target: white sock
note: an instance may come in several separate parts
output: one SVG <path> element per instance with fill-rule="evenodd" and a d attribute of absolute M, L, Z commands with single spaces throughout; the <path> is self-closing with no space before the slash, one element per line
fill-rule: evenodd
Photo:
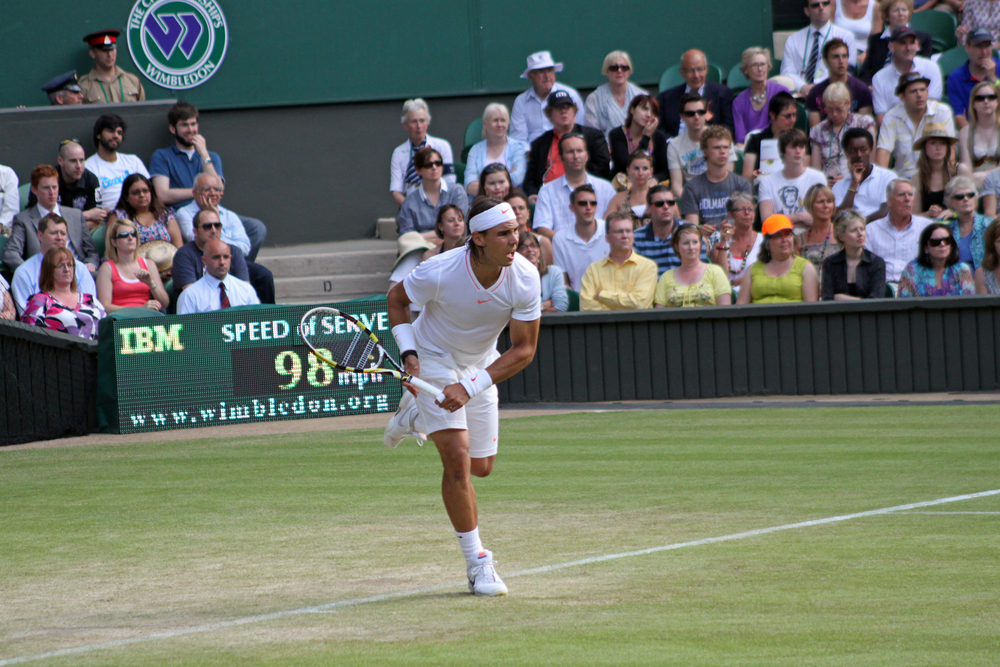
<path fill-rule="evenodd" d="M 484 549 L 480 539 L 478 527 L 468 532 L 456 532 L 462 551 L 468 566 L 476 564 L 479 555 Z"/>

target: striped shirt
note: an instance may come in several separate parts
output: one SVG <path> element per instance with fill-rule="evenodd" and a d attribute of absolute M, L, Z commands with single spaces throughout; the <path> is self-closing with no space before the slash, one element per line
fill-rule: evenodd
<path fill-rule="evenodd" d="M 639 254 L 655 262 L 658 268 L 658 276 L 662 276 L 665 271 L 681 266 L 681 258 L 674 252 L 669 239 L 660 239 L 655 236 L 651 223 L 637 229 L 634 233 L 634 250 Z M 709 262 L 704 242 L 700 259 L 705 262 Z M 684 221 L 676 220 L 674 226 L 684 224 Z"/>
<path fill-rule="evenodd" d="M 898 282 L 904 267 L 918 256 L 920 235 L 927 226 L 934 222 L 930 219 L 918 216 L 911 216 L 910 224 L 900 230 L 890 223 L 888 216 L 874 221 L 867 225 L 865 248 L 884 260 L 886 268 L 886 282 Z"/>

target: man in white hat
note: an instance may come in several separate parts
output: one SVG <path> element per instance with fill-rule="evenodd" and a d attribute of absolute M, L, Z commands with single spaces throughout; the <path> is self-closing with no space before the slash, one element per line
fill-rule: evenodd
<path fill-rule="evenodd" d="M 516 252 L 518 237 L 516 217 L 510 204 L 484 197 L 477 199 L 468 213 L 471 235 L 465 249 L 436 255 L 422 263 L 388 293 L 388 313 L 405 371 L 443 389 L 444 399 L 439 402 L 425 392 L 417 393 L 410 384 L 384 433 L 384 445 L 393 449 L 411 433 L 421 440 L 428 436 L 437 446 L 444 468 L 441 494 L 466 561 L 469 590 L 476 595 L 494 596 L 507 594 L 507 588 L 496 572 L 492 552 L 484 548 L 479 535 L 476 496 L 470 476 L 485 477 L 491 473 L 498 448 L 498 396 L 495 384 L 516 374 L 531 362 L 536 348 L 540 318 L 540 278 L 534 266 Z M 511 346 L 502 356 L 496 349 L 497 337 L 508 324 Z M 411 303 L 421 308 L 421 315 L 410 325 Z"/>
<path fill-rule="evenodd" d="M 555 73 L 563 71 L 563 63 L 554 63 L 550 51 L 541 51 L 527 56 L 527 67 L 520 77 L 532 81 L 532 87 L 519 95 L 513 104 L 509 134 L 513 138 L 529 144 L 542 134 L 554 127 L 544 112 L 548 96 L 552 91 L 561 90 L 569 94 L 582 114 L 576 121 L 581 125 L 588 125 L 585 115 L 585 107 L 578 92 L 573 88 L 557 82 Z"/>

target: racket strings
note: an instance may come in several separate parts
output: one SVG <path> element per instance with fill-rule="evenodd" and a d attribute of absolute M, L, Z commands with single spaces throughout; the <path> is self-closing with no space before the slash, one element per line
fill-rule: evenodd
<path fill-rule="evenodd" d="M 365 332 L 359 332 L 348 344 L 344 342 L 340 342 L 333 347 L 344 350 L 341 356 L 342 365 L 350 368 L 359 369 L 363 369 L 369 367 L 376 344 Z"/>

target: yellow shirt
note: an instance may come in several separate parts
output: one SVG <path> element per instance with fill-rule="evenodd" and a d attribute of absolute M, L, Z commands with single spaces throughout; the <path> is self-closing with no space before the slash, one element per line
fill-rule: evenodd
<path fill-rule="evenodd" d="M 145 101 L 145 93 L 139 78 L 135 75 L 126 72 L 115 65 L 116 79 L 110 82 L 103 81 L 93 69 L 78 80 L 79 85 L 84 95 L 84 104 L 101 104 Z"/>
<path fill-rule="evenodd" d="M 581 310 L 609 310 L 646 309 L 651 307 L 657 279 L 657 266 L 655 262 L 633 252 L 620 268 L 610 257 L 593 262 L 587 269 L 582 279 L 580 299 Z"/>
<path fill-rule="evenodd" d="M 717 305 L 717 297 L 722 295 L 731 293 L 731 286 L 723 270 L 715 264 L 707 264 L 702 278 L 697 282 L 690 285 L 680 285 L 674 280 L 675 268 L 664 273 L 657 284 L 655 292 L 655 303 L 670 307 L 687 307 L 711 305 Z"/>

